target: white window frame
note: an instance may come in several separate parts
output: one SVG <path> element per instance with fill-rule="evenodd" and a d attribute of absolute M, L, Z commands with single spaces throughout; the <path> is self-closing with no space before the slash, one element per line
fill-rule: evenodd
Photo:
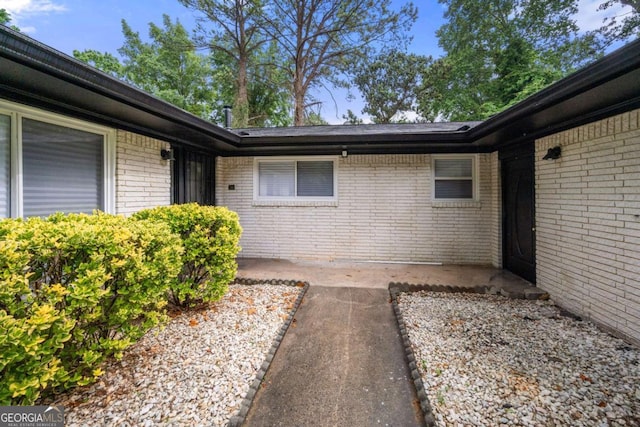
<path fill-rule="evenodd" d="M 116 187 L 115 183 L 116 159 L 116 130 L 54 113 L 4 100 L 0 100 L 0 114 L 11 116 L 11 133 L 10 137 L 11 143 L 11 195 L 10 199 L 11 207 L 11 217 L 23 217 L 23 173 L 22 150 L 22 119 L 25 118 L 60 126 L 88 132 L 102 136 L 104 153 L 103 159 L 103 211 L 109 213 L 115 213 L 115 201 Z"/>
<path fill-rule="evenodd" d="M 432 155 L 431 164 L 431 188 L 432 200 L 435 202 L 464 202 L 477 201 L 479 200 L 478 169 L 478 154 L 439 154 L 437 155 Z M 472 198 L 436 198 L 436 194 L 435 189 L 437 181 L 448 179 L 454 180 L 469 179 L 472 181 Z M 436 160 L 440 159 L 471 159 L 472 163 L 472 177 L 440 177 L 436 178 Z"/>
<path fill-rule="evenodd" d="M 277 157 L 258 157 L 254 158 L 253 176 L 253 197 L 254 201 L 293 202 L 337 202 L 338 198 L 338 181 L 338 156 L 279 156 Z M 297 161 L 331 161 L 333 164 L 333 196 L 297 196 Z M 260 163 L 269 163 L 290 162 L 294 163 L 294 196 L 260 196 L 260 184 L 259 167 Z"/>

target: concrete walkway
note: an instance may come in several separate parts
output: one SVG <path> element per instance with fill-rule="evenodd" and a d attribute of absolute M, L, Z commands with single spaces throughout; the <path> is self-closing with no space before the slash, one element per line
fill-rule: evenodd
<path fill-rule="evenodd" d="M 423 426 L 422 416 L 405 360 L 405 355 L 387 290 L 381 289 L 311 286 L 297 313 L 295 322 L 287 332 L 265 377 L 262 389 L 258 392 L 244 424 L 248 426 Z"/>
<path fill-rule="evenodd" d="M 423 420 L 405 358 L 405 354 L 387 287 L 390 282 L 460 286 L 485 286 L 520 290 L 531 287 L 529 283 L 509 273 L 488 267 L 466 266 L 443 266 L 369 263 L 296 261 L 253 259 L 239 259 L 238 277 L 257 279 L 288 279 L 306 281 L 311 285 L 265 376 L 262 387 L 256 395 L 244 425 L 251 426 L 423 426 Z"/>

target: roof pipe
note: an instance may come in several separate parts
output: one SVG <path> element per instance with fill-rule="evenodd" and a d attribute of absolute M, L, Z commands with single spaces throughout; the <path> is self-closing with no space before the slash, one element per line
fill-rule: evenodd
<path fill-rule="evenodd" d="M 223 107 L 224 121 L 224 125 L 225 129 L 230 130 L 232 127 L 232 106 L 226 105 Z"/>

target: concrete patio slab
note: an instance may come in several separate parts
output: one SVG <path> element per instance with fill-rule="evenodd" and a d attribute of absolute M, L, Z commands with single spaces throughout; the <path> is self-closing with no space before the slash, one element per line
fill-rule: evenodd
<path fill-rule="evenodd" d="M 308 282 L 310 286 L 267 372 L 244 422 L 244 426 L 424 426 L 424 420 L 406 360 L 406 355 L 391 302 L 388 287 L 391 282 L 421 285 L 445 285 L 457 287 L 484 287 L 525 296 L 525 290 L 535 289 L 530 283 L 510 273 L 490 267 L 474 266 L 341 262 L 301 261 L 240 258 L 237 277 L 261 280 L 284 279 Z"/>
<path fill-rule="evenodd" d="M 439 284 L 452 286 L 471 287 L 481 286 L 518 289 L 531 288 L 531 284 L 523 279 L 506 271 L 487 266 L 434 265 L 389 263 L 348 262 L 344 261 L 319 261 L 243 258 L 238 258 L 238 276 L 255 279 L 288 279 L 306 281 L 312 286 L 370 288 L 387 289 L 390 282 L 417 284 Z"/>

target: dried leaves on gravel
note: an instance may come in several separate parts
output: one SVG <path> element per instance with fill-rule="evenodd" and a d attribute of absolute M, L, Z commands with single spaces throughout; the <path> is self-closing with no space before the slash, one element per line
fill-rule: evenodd
<path fill-rule="evenodd" d="M 196 312 L 174 312 L 170 322 L 163 329 L 151 331 L 128 350 L 121 361 L 113 361 L 104 368 L 105 374 L 97 383 L 59 396 L 54 403 L 65 407 L 67 426 L 105 425 L 136 426 L 168 425 L 175 426 L 223 426 L 236 414 L 283 324 L 287 320 L 301 289 L 283 285 L 232 285 L 222 300 Z"/>
<path fill-rule="evenodd" d="M 551 301 L 514 300 L 488 295 L 421 292 L 398 295 L 398 302 L 421 376 L 438 425 L 445 426 L 636 426 L 640 425 L 640 350 L 600 330 L 591 323 L 564 316 Z"/>

